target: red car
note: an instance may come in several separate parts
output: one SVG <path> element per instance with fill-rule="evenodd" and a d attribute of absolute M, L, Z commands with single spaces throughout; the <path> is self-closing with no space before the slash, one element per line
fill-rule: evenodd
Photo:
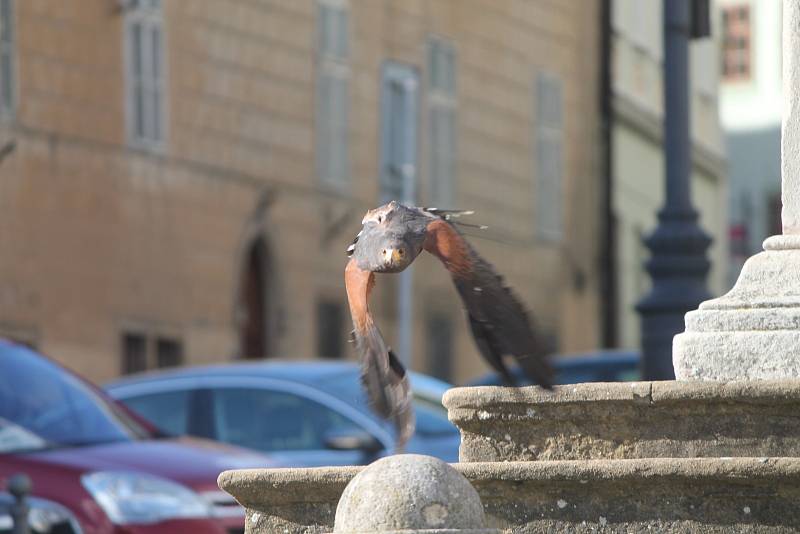
<path fill-rule="evenodd" d="M 5 487 L 8 477 L 18 473 L 26 473 L 33 482 L 33 496 L 62 505 L 73 514 L 78 524 L 71 530 L 88 534 L 128 534 L 163 533 L 230 534 L 244 532 L 244 512 L 233 499 L 218 489 L 215 479 L 225 469 L 252 467 L 273 467 L 277 464 L 266 456 L 204 440 L 163 436 L 150 425 L 107 397 L 100 390 L 46 358 L 23 346 L 0 341 L 0 490 Z M 36 520 L 40 523 L 49 514 L 39 513 Z M 33 529 L 49 532 L 46 523 Z"/>

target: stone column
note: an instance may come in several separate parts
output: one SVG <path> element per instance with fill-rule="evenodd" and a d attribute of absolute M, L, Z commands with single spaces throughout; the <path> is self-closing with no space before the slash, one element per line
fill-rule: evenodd
<path fill-rule="evenodd" d="M 782 235 L 769 237 L 764 243 L 764 251 L 750 258 L 745 264 L 736 285 L 725 296 L 702 303 L 697 310 L 686 314 L 686 331 L 675 337 L 673 344 L 673 362 L 677 379 L 722 380 L 800 378 L 800 0 L 783 0 L 783 90 L 784 108 L 782 120 Z"/>
<path fill-rule="evenodd" d="M 784 236 L 800 234 L 800 3 L 795 0 L 783 0 L 783 106 L 781 151 L 782 163 L 782 227 Z"/>

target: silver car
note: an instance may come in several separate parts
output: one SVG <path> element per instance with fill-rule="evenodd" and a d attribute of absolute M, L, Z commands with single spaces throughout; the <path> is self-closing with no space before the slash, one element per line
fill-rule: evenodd
<path fill-rule="evenodd" d="M 266 452 L 283 464 L 306 466 L 365 464 L 392 451 L 394 441 L 393 428 L 370 411 L 360 385 L 358 364 L 350 362 L 287 362 L 270 361 L 261 363 L 241 363 L 174 369 L 134 375 L 104 386 L 107 392 L 169 434 L 199 436 Z M 458 460 L 459 433 L 448 419 L 440 398 L 451 385 L 428 376 L 410 373 L 417 423 L 416 431 L 405 451 L 426 454 L 453 462 Z"/>

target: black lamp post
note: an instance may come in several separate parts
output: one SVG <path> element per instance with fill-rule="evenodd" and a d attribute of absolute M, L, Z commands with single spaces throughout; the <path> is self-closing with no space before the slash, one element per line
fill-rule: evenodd
<path fill-rule="evenodd" d="M 663 0 L 664 28 L 664 128 L 666 175 L 666 201 L 658 216 L 658 224 L 655 231 L 644 241 L 652 254 L 645 266 L 652 279 L 652 290 L 636 306 L 641 318 L 642 372 L 644 380 L 666 380 L 675 378 L 672 362 L 672 338 L 684 330 L 684 315 L 710 297 L 705 282 L 710 266 L 706 253 L 712 239 L 698 226 L 698 214 L 691 204 L 690 180 L 691 172 L 691 139 L 689 113 L 688 47 L 690 36 L 702 37 L 708 34 L 708 16 L 704 22 L 697 20 L 698 7 L 709 8 L 706 0 Z"/>

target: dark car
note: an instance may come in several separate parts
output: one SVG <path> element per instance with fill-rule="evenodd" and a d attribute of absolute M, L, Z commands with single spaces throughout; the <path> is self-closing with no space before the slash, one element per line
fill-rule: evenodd
<path fill-rule="evenodd" d="M 587 382 L 612 382 L 640 380 L 639 353 L 634 351 L 611 350 L 580 354 L 555 356 L 551 360 L 555 373 L 555 384 L 573 384 Z M 503 381 L 499 374 L 492 372 L 466 384 L 472 386 L 503 385 Z M 530 382 L 519 367 L 512 367 L 511 372 L 518 385 L 530 385 Z"/>
<path fill-rule="evenodd" d="M 221 471 L 234 468 L 276 466 L 275 462 L 262 455 L 204 440 L 163 438 L 151 426 L 108 397 L 99 389 L 28 348 L 0 341 L 0 488 L 5 488 L 9 477 L 19 473 L 27 474 L 33 482 L 33 497 L 43 502 L 51 502 L 70 511 L 86 534 L 130 534 L 184 532 L 218 534 L 244 531 L 243 509 L 217 487 L 216 478 Z M 75 533 L 65 528 L 59 534 Z"/>
<path fill-rule="evenodd" d="M 213 439 L 265 452 L 295 466 L 344 465 L 365 464 L 377 457 L 393 452 L 394 434 L 392 427 L 371 413 L 360 384 L 358 364 L 350 362 L 271 362 L 241 363 L 187 368 L 149 373 L 124 379 L 104 386 L 108 393 L 165 431 L 177 435 L 185 434 Z M 411 373 L 416 419 L 416 431 L 405 451 L 432 455 L 447 461 L 457 461 L 460 436 L 441 403 L 441 396 L 451 385 L 424 375 Z"/>

